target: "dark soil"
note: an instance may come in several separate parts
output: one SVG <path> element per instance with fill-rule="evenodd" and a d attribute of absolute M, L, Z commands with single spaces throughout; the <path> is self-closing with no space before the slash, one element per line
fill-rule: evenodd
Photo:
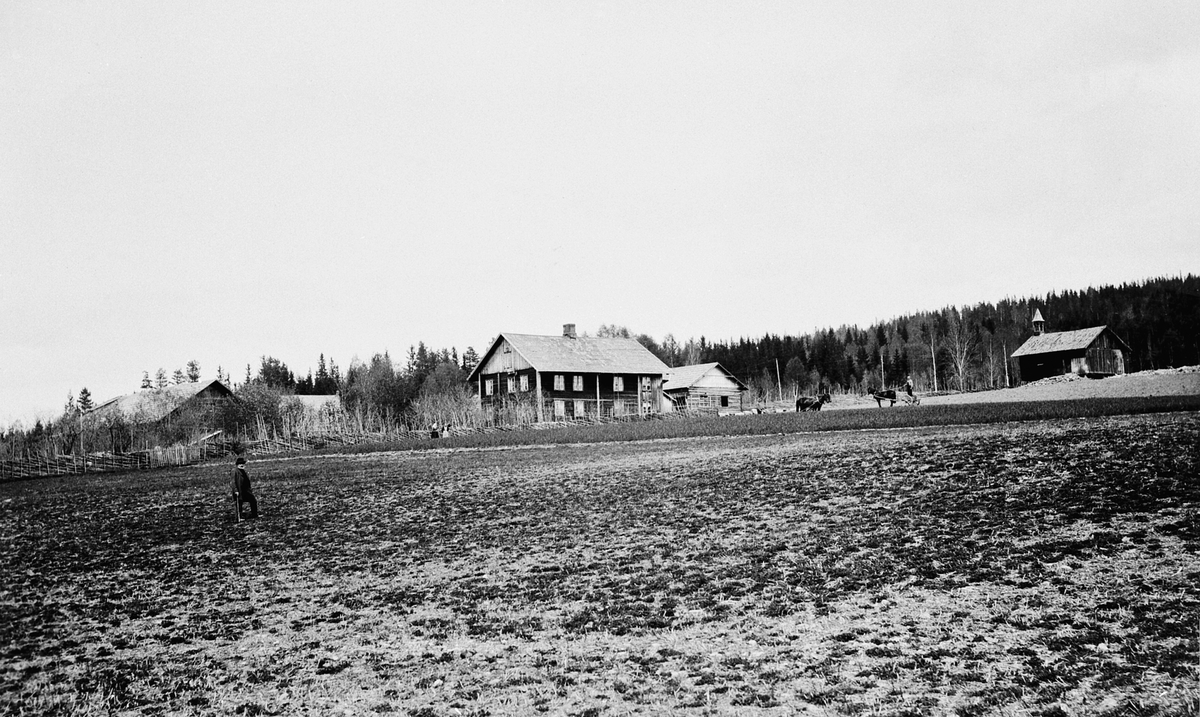
<path fill-rule="evenodd" d="M 599 714 L 629 710 L 789 712 L 814 706 L 838 713 L 913 714 L 1114 710 L 1135 703 L 1159 713 L 1197 709 L 1200 499 L 1200 417 L 1192 413 L 910 430 L 695 439 L 669 442 L 250 462 L 263 518 L 236 523 L 225 492 L 227 465 L 0 485 L 0 710 L 6 713 L 278 714 L 346 708 L 352 713 L 496 714 L 547 711 Z"/>

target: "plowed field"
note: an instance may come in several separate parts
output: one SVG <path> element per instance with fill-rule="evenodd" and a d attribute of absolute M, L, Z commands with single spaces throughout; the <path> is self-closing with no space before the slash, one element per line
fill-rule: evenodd
<path fill-rule="evenodd" d="M 0 484 L 0 712 L 7 714 L 631 714 L 1195 714 L 1200 708 L 1200 475 L 1200 413 L 1170 413 L 976 426 L 688 439 L 654 442 L 250 461 L 263 519 L 235 523 L 225 496 L 228 466 Z"/>

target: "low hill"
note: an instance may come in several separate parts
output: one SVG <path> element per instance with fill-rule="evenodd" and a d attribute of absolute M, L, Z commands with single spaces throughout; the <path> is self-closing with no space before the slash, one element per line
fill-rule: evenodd
<path fill-rule="evenodd" d="M 922 406 L 1009 402 L 1050 401 L 1095 398 L 1132 398 L 1156 396 L 1200 396 L 1200 366 L 1187 366 L 1178 368 L 1151 370 L 1096 379 L 1085 378 L 1074 375 L 1057 376 L 1013 388 L 926 396 L 921 396 Z M 855 397 L 837 397 L 826 409 L 878 407 L 874 399 Z"/>

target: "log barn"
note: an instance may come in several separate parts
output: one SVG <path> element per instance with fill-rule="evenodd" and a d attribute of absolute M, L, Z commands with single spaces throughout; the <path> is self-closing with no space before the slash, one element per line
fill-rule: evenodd
<path fill-rule="evenodd" d="M 120 417 L 131 423 L 139 425 L 157 423 L 171 418 L 187 410 L 212 408 L 224 402 L 234 400 L 232 391 L 220 381 L 215 379 L 203 382 L 191 382 L 169 385 L 160 389 L 146 389 L 112 399 L 100 404 L 92 411 L 92 415 Z"/>
<path fill-rule="evenodd" d="M 1060 375 L 1075 374 L 1099 377 L 1125 373 L 1125 365 L 1131 348 L 1106 325 L 1064 332 L 1045 332 L 1041 314 L 1038 310 L 1033 317 L 1034 334 L 1021 345 L 1012 355 L 1018 362 L 1021 380 L 1027 382 Z"/>
<path fill-rule="evenodd" d="M 734 412 L 743 410 L 748 387 L 718 362 L 671 368 L 662 390 L 676 410 L 710 410 Z"/>
<path fill-rule="evenodd" d="M 109 434 L 111 448 L 114 453 L 125 453 L 133 447 L 134 435 L 130 427 L 140 427 L 139 433 L 145 437 L 160 429 L 173 427 L 194 435 L 212 428 L 212 412 L 223 405 L 237 400 L 231 390 L 217 379 L 203 382 L 192 382 L 170 385 L 160 389 L 146 389 L 112 399 L 100 404 L 89 413 L 98 424 L 106 428 Z"/>
<path fill-rule="evenodd" d="M 576 334 L 574 324 L 565 324 L 562 336 L 501 333 L 492 343 L 468 378 L 476 388 L 485 414 L 498 423 L 596 418 L 657 413 L 661 406 L 663 377 L 670 369 L 657 357 L 634 339 L 581 337 Z"/>

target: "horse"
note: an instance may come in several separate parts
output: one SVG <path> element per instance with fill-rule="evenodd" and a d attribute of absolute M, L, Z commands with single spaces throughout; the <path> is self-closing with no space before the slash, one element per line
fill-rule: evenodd
<path fill-rule="evenodd" d="M 890 401 L 889 406 L 894 406 L 898 399 L 896 390 L 892 389 L 884 390 L 878 390 L 874 388 L 870 388 L 868 392 L 870 396 L 876 400 L 878 407 L 882 408 L 882 401 L 886 400 Z"/>
<path fill-rule="evenodd" d="M 888 406 L 894 406 L 898 400 L 910 405 L 920 405 L 920 399 L 910 392 L 899 393 L 896 389 L 878 390 L 874 388 L 870 388 L 868 392 L 870 396 L 876 400 L 879 407 L 882 407 L 882 401 L 886 400 L 890 402 Z"/>
<path fill-rule="evenodd" d="M 831 397 L 828 393 L 824 393 L 817 396 L 801 396 L 797 398 L 796 405 L 796 412 L 809 411 L 820 411 L 823 404 L 831 401 Z"/>

